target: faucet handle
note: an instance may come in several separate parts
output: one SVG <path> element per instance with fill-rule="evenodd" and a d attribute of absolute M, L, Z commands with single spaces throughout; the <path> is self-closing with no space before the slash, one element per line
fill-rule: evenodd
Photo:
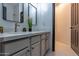
<path fill-rule="evenodd" d="M 15 22 L 16 26 L 20 26 L 20 25 L 17 21 L 16 24 Z"/>
<path fill-rule="evenodd" d="M 20 27 L 20 24 L 18 24 L 16 25 Z"/>

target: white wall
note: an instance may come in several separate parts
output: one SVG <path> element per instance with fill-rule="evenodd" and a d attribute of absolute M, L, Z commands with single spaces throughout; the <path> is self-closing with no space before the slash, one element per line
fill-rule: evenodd
<path fill-rule="evenodd" d="M 71 37 L 71 29 L 70 31 L 71 23 L 71 4 L 66 3 L 64 4 L 60 4 L 57 6 L 56 7 L 56 11 L 55 9 L 56 13 L 55 17 L 56 19 L 56 24 L 55 22 L 56 28 L 55 26 L 56 30 L 55 29 L 56 32 L 56 38 L 55 36 L 56 40 L 69 45 L 70 47 Z"/>

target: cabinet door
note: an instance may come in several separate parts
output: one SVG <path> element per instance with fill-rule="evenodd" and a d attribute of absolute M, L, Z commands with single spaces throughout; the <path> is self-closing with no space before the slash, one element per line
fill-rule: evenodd
<path fill-rule="evenodd" d="M 47 53 L 49 47 L 48 44 L 48 33 L 44 33 L 46 34 L 42 34 L 41 37 L 41 55 L 45 55 L 45 53 Z"/>
<path fill-rule="evenodd" d="M 40 56 L 40 42 L 37 43 L 33 45 L 32 44 L 32 48 L 31 55 L 34 56 Z"/>
<path fill-rule="evenodd" d="M 49 39 L 45 40 L 45 50 L 47 51 L 49 49 L 48 44 L 48 40 Z"/>
<path fill-rule="evenodd" d="M 40 36 L 34 36 L 36 37 L 32 37 L 31 40 L 31 44 L 33 44 L 40 41 Z"/>
<path fill-rule="evenodd" d="M 79 56 L 79 3 L 73 3 L 71 6 L 71 47 Z"/>
<path fill-rule="evenodd" d="M 30 56 L 31 52 L 30 47 L 28 49 L 27 47 L 26 56 Z"/>
<path fill-rule="evenodd" d="M 41 43 L 41 55 L 43 56 L 45 53 L 45 40 L 42 40 Z"/>

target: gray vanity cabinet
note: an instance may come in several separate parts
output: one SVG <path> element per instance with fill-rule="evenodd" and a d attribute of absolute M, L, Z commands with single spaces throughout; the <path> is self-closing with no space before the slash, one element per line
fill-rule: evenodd
<path fill-rule="evenodd" d="M 37 36 L 31 37 L 31 56 L 41 56 L 39 55 L 43 56 L 46 55 L 47 52 L 49 48 L 48 45 L 48 33 L 44 33 L 42 34 Z"/>
<path fill-rule="evenodd" d="M 33 35 L 33 36 L 18 38 L 18 36 L 16 40 L 16 37 L 10 37 L 5 39 L 7 40 L 8 38 L 9 41 L 6 41 L 2 42 L 1 46 L 0 47 L 3 47 L 1 49 L 2 51 L 1 52 L 2 54 L 0 55 L 11 56 L 44 56 L 46 53 L 49 47 L 48 44 L 48 33 L 41 33 L 43 34 Z"/>

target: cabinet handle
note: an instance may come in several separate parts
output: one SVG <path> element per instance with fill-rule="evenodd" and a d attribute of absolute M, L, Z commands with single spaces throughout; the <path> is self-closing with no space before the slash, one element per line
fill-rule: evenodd
<path fill-rule="evenodd" d="M 74 27 L 70 27 L 70 29 L 74 29 Z"/>
<path fill-rule="evenodd" d="M 27 50 L 27 52 L 30 52 L 30 50 Z"/>
<path fill-rule="evenodd" d="M 34 49 L 34 47 L 31 48 Z"/>

